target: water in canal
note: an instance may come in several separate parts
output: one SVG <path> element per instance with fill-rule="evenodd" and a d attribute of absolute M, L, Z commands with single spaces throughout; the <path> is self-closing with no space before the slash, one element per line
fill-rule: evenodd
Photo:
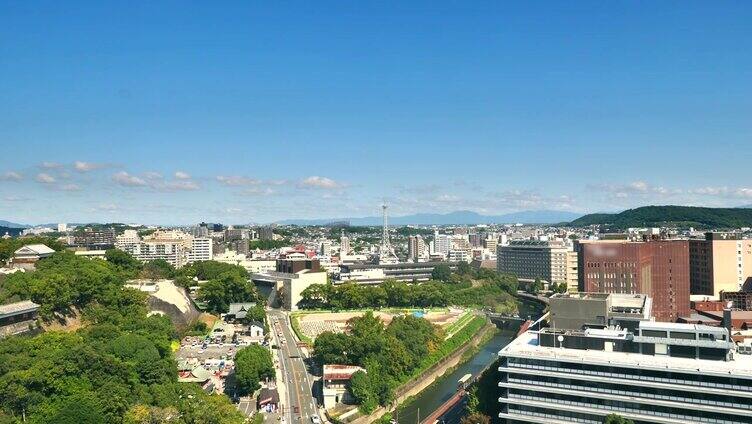
<path fill-rule="evenodd" d="M 420 410 L 420 416 L 424 418 L 434 411 L 456 393 L 459 379 L 466 374 L 475 374 L 487 367 L 498 359 L 497 353 L 513 339 L 519 327 L 514 325 L 507 329 L 501 330 L 481 348 L 471 359 L 457 367 L 454 371 L 440 379 L 416 396 L 412 402 L 400 409 L 398 416 L 399 424 L 415 424 L 418 417 L 418 410 Z M 519 307 L 521 316 L 525 317 L 530 316 L 534 319 L 540 315 L 540 308 L 534 304 L 522 302 Z"/>

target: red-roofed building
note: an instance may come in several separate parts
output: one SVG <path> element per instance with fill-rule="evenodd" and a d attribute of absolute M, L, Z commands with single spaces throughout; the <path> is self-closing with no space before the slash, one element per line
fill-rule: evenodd
<path fill-rule="evenodd" d="M 346 403 L 345 404 L 353 402 L 349 392 L 347 389 L 347 385 L 353 374 L 359 371 L 365 372 L 365 369 L 357 366 L 343 365 L 324 365 L 323 370 L 323 382 L 322 387 L 324 403 L 324 407 L 327 409 L 333 408 L 338 404 Z"/>

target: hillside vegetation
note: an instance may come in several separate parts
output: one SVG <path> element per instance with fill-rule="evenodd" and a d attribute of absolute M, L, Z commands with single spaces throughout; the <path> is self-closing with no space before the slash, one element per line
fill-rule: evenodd
<path fill-rule="evenodd" d="M 627 210 L 617 214 L 608 214 L 602 213 L 586 215 L 571 222 L 570 225 L 580 227 L 592 225 L 600 225 L 615 229 L 623 229 L 633 227 L 650 227 L 667 226 L 692 227 L 710 229 L 752 227 L 752 209 L 740 208 L 714 208 L 679 206 L 648 206 Z"/>

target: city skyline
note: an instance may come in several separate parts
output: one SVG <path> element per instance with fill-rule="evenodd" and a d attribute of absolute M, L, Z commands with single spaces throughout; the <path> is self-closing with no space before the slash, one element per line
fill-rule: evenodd
<path fill-rule="evenodd" d="M 171 5 L 123 7 L 92 2 L 76 9 L 59 4 L 0 4 L 0 111 L 0 137 L 5 148 L 0 161 L 0 219 L 23 223 L 112 221 L 175 224 L 214 221 L 239 223 L 302 219 L 378 216 L 381 202 L 388 201 L 392 216 L 471 210 L 488 216 L 528 210 L 554 210 L 580 213 L 611 212 L 651 204 L 733 207 L 752 204 L 752 184 L 746 174 L 752 124 L 749 120 L 752 54 L 749 50 L 751 9 L 743 4 L 664 3 L 647 5 L 582 2 L 576 4 L 514 5 L 493 2 L 462 5 L 427 3 L 284 7 L 280 5 L 229 3 L 223 8 Z"/>

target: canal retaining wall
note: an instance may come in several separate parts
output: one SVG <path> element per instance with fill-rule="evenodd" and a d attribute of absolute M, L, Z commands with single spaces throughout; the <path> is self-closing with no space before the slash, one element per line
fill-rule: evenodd
<path fill-rule="evenodd" d="M 477 347 L 489 331 L 494 331 L 497 327 L 493 324 L 489 320 L 483 328 L 466 344 L 449 355 L 430 368 L 420 376 L 405 384 L 395 391 L 395 406 L 403 402 L 409 398 L 416 395 L 425 389 L 449 370 L 455 367 L 461 363 L 465 353 Z M 366 416 L 361 416 L 351 421 L 346 422 L 353 424 L 366 424 L 375 422 L 385 414 L 394 410 L 394 407 L 379 407 L 372 413 Z"/>

